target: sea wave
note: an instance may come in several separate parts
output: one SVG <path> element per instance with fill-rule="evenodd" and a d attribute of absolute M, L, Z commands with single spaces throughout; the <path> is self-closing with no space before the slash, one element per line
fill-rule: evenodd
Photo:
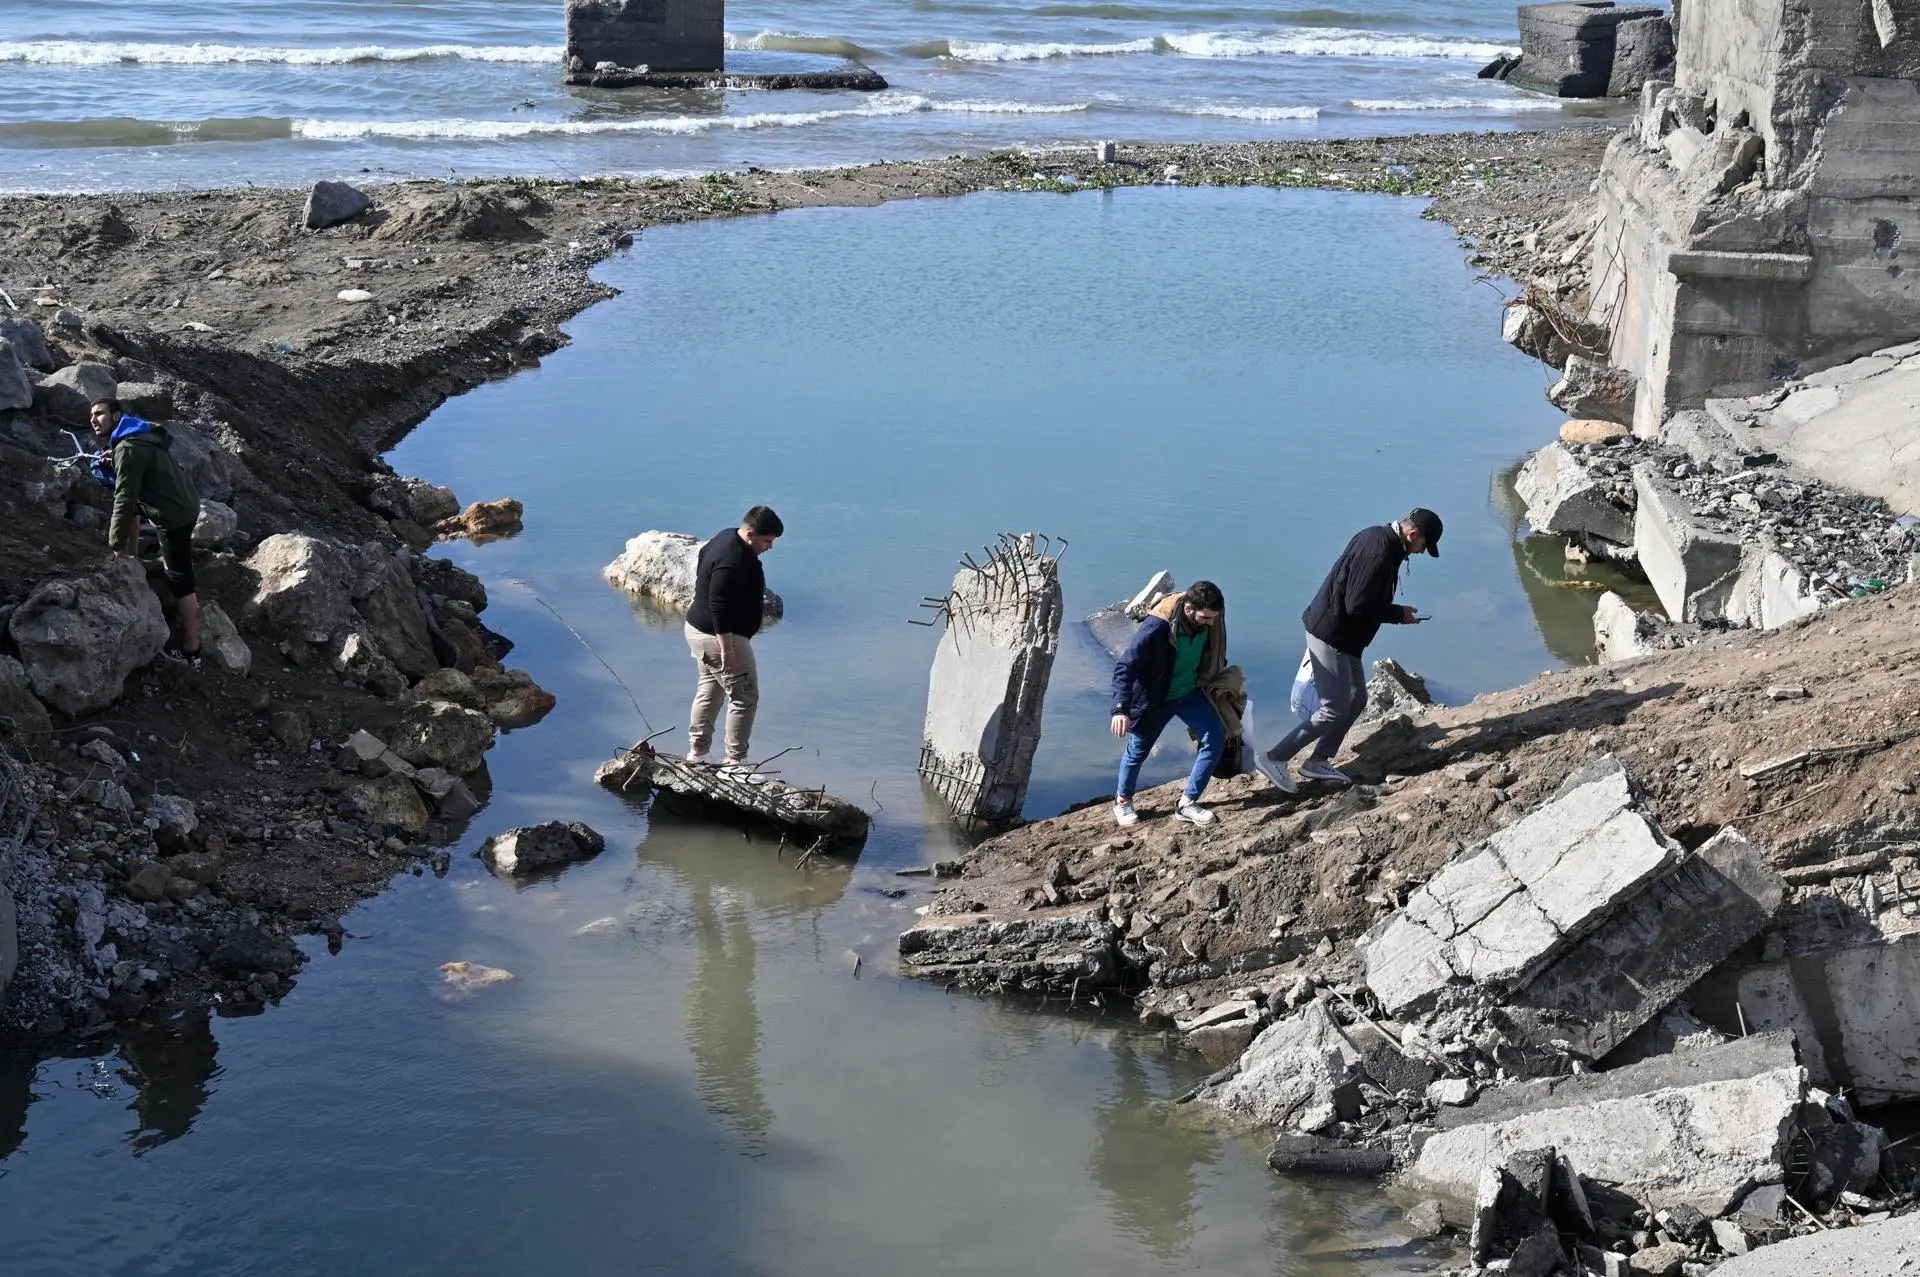
<path fill-rule="evenodd" d="M 944 46 L 943 51 L 930 54 L 968 62 L 997 63 L 1091 56 L 1108 56 L 1157 52 L 1158 41 L 1146 38 L 1116 43 L 1010 42 L 981 42 L 955 39 L 914 46 L 914 51 Z"/>
<path fill-rule="evenodd" d="M 1558 111 L 1562 103 L 1555 99 L 1527 97 L 1502 98 L 1446 97 L 1407 99 L 1352 99 L 1345 104 L 1351 109 L 1370 112 L 1408 112 L 1431 111 L 1504 113 L 1547 110 Z"/>
<path fill-rule="evenodd" d="M 1471 59 L 1484 61 L 1516 51 L 1508 45 L 1469 38 L 1436 34 L 1368 32 L 1342 28 L 1298 28 L 1274 33 L 1242 32 L 1203 32 L 1162 36 L 1161 41 L 1169 51 L 1191 58 L 1239 58 L 1269 56 L 1315 56 L 1408 59 Z"/>
<path fill-rule="evenodd" d="M 692 135 L 721 130 L 799 127 L 847 119 L 880 118 L 924 112 L 952 112 L 974 114 L 1059 114 L 1086 110 L 1090 104 L 1039 104 L 1015 102 L 937 101 L 918 94 L 881 94 L 858 106 L 799 112 L 762 112 L 727 115 L 653 117 L 619 120 L 493 120 L 453 118 L 394 121 L 364 121 L 299 119 L 292 122 L 292 136 L 319 141 L 350 141 L 366 139 L 499 141 L 542 136 L 580 136 L 631 134 Z"/>
<path fill-rule="evenodd" d="M 306 48 L 192 43 L 40 41 L 20 42 L 0 41 L 0 61 L 75 67 L 126 65 L 196 66 L 225 64 L 340 65 L 367 62 L 407 62 L 437 59 L 456 59 L 480 62 L 558 64 L 563 52 L 560 46 L 490 46 L 440 45 L 405 47 L 374 45 Z"/>
<path fill-rule="evenodd" d="M 1320 113 L 1319 108 L 1311 106 L 1284 106 L 1195 105 L 1173 108 L 1182 114 L 1213 116 L 1262 122 L 1316 120 Z"/>
<path fill-rule="evenodd" d="M 740 36 L 730 31 L 725 34 L 725 47 L 731 50 L 750 51 L 772 50 L 822 54 L 865 59 L 881 56 L 877 51 L 840 36 L 765 31 L 748 36 Z"/>

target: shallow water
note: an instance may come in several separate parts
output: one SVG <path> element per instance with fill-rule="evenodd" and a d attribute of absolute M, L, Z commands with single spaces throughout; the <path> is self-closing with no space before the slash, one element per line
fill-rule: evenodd
<path fill-rule="evenodd" d="M 806 167 L 1076 139 L 1241 140 L 1533 125 L 1606 112 L 1606 106 L 1567 105 L 1474 77 L 1483 63 L 1517 43 L 1513 5 L 1502 0 L 1406 0 L 1387 9 L 1355 5 L 1277 9 L 1201 0 L 1033 5 L 1004 0 L 765 0 L 728 6 L 729 39 L 738 51 L 799 50 L 857 54 L 893 86 L 885 93 L 597 91 L 561 85 L 562 0 L 244 0 L 153 0 L 8 0 L 0 9 L 0 189 L 98 189 L 299 183 L 321 176 L 575 175 L 586 172 L 685 172 L 737 166 Z"/>
<path fill-rule="evenodd" d="M 942 591 L 958 554 L 1004 529 L 1040 529 L 1071 540 L 1062 571 L 1071 616 L 1129 592 L 1154 569 L 1213 576 L 1228 592 L 1232 651 L 1262 691 L 1283 686 L 1298 656 L 1298 609 L 1351 530 L 1424 501 L 1448 517 L 1443 559 L 1415 564 L 1407 595 L 1437 619 L 1379 645 L 1456 695 L 1519 680 L 1554 662 L 1516 573 L 1512 526 L 1492 480 L 1555 423 L 1534 366 L 1498 342 L 1498 297 L 1469 283 L 1450 234 L 1408 201 L 1306 192 L 1141 189 L 1060 197 L 989 195 L 650 231 L 603 275 L 626 293 L 573 321 L 574 344 L 532 371 L 451 401 L 394 452 L 397 468 L 453 485 L 466 501 L 512 495 L 528 503 L 527 532 L 512 541 L 449 551 L 488 580 L 492 623 L 521 642 L 514 658 L 560 698 L 546 723 L 504 737 L 490 759 L 495 796 L 459 850 L 510 824 L 577 816 L 607 833 L 606 853 L 551 880 L 511 886 L 459 855 L 446 882 L 409 878 L 353 914 L 342 954 L 318 954 L 284 1004 L 261 1017 L 180 1023 L 84 1058 L 0 1060 L 0 1223 L 9 1273 L 670 1272 L 781 1274 L 1025 1272 L 1375 1274 L 1433 1267 L 1397 1242 L 1397 1206 L 1370 1186 L 1276 1182 L 1258 1141 L 1196 1129 L 1163 1108 L 1207 1068 L 1121 1018 L 972 999 L 899 978 L 891 952 L 927 884 L 894 872 L 953 854 L 956 842 L 913 775 L 933 632 L 906 624 L 922 595 Z M 597 575 L 627 537 L 649 526 L 712 532 L 754 500 L 778 506 L 790 529 L 767 563 L 789 613 L 759 644 L 766 695 L 756 752 L 799 746 L 779 766 L 878 808 L 874 835 L 858 862 L 794 864 L 765 843 L 625 805 L 589 784 L 592 767 L 645 728 L 622 690 L 539 600 L 553 607 L 619 671 L 654 728 L 682 724 L 692 671 L 677 631 L 651 626 Z M 1042 816 L 1111 784 L 1101 661 L 1078 630 L 1064 634 L 1029 813 Z M 506 968 L 518 978 L 461 1000 L 443 997 L 436 967 L 455 958 Z M 1169 753 L 1149 764 L 1157 780 L 1185 770 Z"/>

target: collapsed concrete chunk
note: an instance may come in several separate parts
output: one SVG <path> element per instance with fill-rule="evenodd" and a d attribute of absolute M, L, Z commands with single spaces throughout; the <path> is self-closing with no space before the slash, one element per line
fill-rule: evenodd
<path fill-rule="evenodd" d="M 1086 909 L 1004 920 L 975 919 L 969 916 L 931 916 L 902 934 L 898 946 L 907 974 L 971 985 L 1012 983 L 1022 988 L 1083 994 L 1140 983 L 1145 973 L 1126 967 L 1102 911 Z"/>
<path fill-rule="evenodd" d="M 1117 659 L 1124 652 L 1140 622 L 1152 606 L 1168 595 L 1177 592 L 1172 574 L 1163 570 L 1155 575 L 1128 601 L 1115 603 L 1087 617 L 1084 623 L 1092 637 L 1110 655 Z"/>
<path fill-rule="evenodd" d="M 1539 534 L 1586 534 L 1624 545 L 1633 539 L 1633 514 L 1613 499 L 1578 457 L 1565 444 L 1553 443 L 1532 454 L 1515 477 L 1515 490 L 1526 504 L 1526 521 Z"/>
<path fill-rule="evenodd" d="M 1705 622 L 1722 618 L 1741 570 L 1743 550 L 1738 537 L 1715 531 L 1696 520 L 1684 500 L 1668 490 L 1650 466 L 1642 464 L 1633 469 L 1637 501 L 1633 539 L 1644 571 L 1671 619 L 1684 622 Z"/>
<path fill-rule="evenodd" d="M 1572 417 L 1593 418 L 1627 424 L 1632 423 L 1637 381 L 1633 373 L 1578 355 L 1569 355 L 1563 370 L 1562 379 L 1547 391 L 1549 401 Z"/>
<path fill-rule="evenodd" d="M 1655 1060 L 1602 1074 L 1542 1080 L 1489 1092 L 1468 1108 L 1442 1111 L 1437 1120 L 1441 1129 L 1424 1142 L 1407 1174 L 1411 1187 L 1465 1203 L 1474 1200 L 1483 1168 L 1528 1149 L 1553 1147 L 1589 1178 L 1612 1184 L 1658 1208 L 1686 1204 L 1712 1217 L 1722 1214 L 1756 1184 L 1780 1183 L 1806 1081 L 1788 1034 L 1768 1034 Z"/>
<path fill-rule="evenodd" d="M 1278 1129 L 1316 1133 L 1357 1116 L 1359 1100 L 1357 1067 L 1363 1058 L 1363 1047 L 1335 1021 L 1322 1002 L 1315 1001 L 1263 1031 L 1248 1048 L 1233 1076 L 1202 1088 L 1195 1098 L 1236 1116 Z"/>
<path fill-rule="evenodd" d="M 1432 1007 L 1448 990 L 1471 984 L 1499 993 L 1520 987 L 1679 858 L 1679 850 L 1645 815 L 1623 766 L 1609 755 L 1575 772 L 1548 803 L 1459 856 L 1410 897 L 1405 908 L 1377 925 L 1361 942 L 1368 985 L 1392 1015 Z"/>
<path fill-rule="evenodd" d="M 1825 1231 L 1759 1248 L 1734 1258 L 1714 1269 L 1715 1277 L 1839 1277 L 1843 1274 L 1895 1274 L 1912 1271 L 1920 1254 L 1920 1212 L 1872 1225 Z"/>
<path fill-rule="evenodd" d="M 1041 731 L 1044 697 L 1058 643 L 1061 601 L 1057 559 L 1035 534 L 1005 534 L 988 551 L 985 566 L 963 566 L 940 610 L 946 624 L 932 665 L 920 771 L 960 818 L 1000 823 L 1020 816 Z"/>
<path fill-rule="evenodd" d="M 1777 551 L 1770 551 L 1760 554 L 1748 554 L 1746 563 L 1729 592 L 1724 617 L 1732 624 L 1761 629 L 1777 629 L 1819 612 L 1825 604 L 1810 588 L 1807 574 Z"/>
<path fill-rule="evenodd" d="M 1626 903 L 1591 934 L 1508 999 L 1503 1015 L 1514 1038 L 1540 1046 L 1565 1041 L 1573 1052 L 1593 1061 L 1604 1057 L 1767 925 L 1779 908 L 1786 889 L 1761 850 L 1732 829 L 1726 829 Z"/>
<path fill-rule="evenodd" d="M 1894 938 L 1803 955 L 1754 967 L 1738 976 L 1737 989 L 1740 1011 L 1752 1029 L 1791 1029 L 1800 1040 L 1812 1080 L 1823 1086 L 1850 1084 L 1860 1103 L 1871 1106 L 1920 1098 L 1920 1017 L 1914 1014 L 1914 990 L 1920 987 L 1920 931 Z"/>

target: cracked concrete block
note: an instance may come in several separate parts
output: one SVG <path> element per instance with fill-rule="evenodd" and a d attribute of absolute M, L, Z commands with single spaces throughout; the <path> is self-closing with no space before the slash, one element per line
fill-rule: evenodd
<path fill-rule="evenodd" d="M 1626 424 L 1633 423 L 1637 376 L 1627 369 L 1613 367 L 1576 354 L 1569 355 L 1564 366 L 1562 379 L 1547 391 L 1548 400 L 1572 417 L 1601 419 Z"/>
<path fill-rule="evenodd" d="M 1588 1060 L 1600 1060 L 1661 1012 L 1768 924 L 1780 907 L 1786 889 L 1762 850 L 1732 829 L 1725 829 L 1626 903 L 1600 927 L 1510 997 L 1501 1013 L 1515 1039 L 1543 1046 L 1559 1040 Z"/>
<path fill-rule="evenodd" d="M 1000 823 L 1019 817 L 1041 731 L 1044 697 L 1058 643 L 1061 603 L 1057 561 L 1033 534 L 1003 536 L 980 571 L 968 566 L 957 573 L 946 607 L 947 622 L 931 670 L 920 771 L 961 818 Z"/>
<path fill-rule="evenodd" d="M 1516 475 L 1514 488 L 1526 505 L 1526 521 L 1536 532 L 1546 534 L 1590 534 L 1622 545 L 1632 539 L 1633 513 L 1614 501 L 1584 463 L 1565 444 L 1556 442 L 1534 452 Z"/>
<path fill-rule="evenodd" d="M 1471 1107 L 1443 1110 L 1435 1120 L 1440 1129 L 1423 1144 L 1407 1174 L 1408 1188 L 1465 1203 L 1473 1202 L 1483 1168 L 1530 1149 L 1554 1148 L 1590 1179 L 1608 1182 L 1659 1210 L 1687 1204 L 1710 1216 L 1722 1215 L 1756 1184 L 1779 1183 L 1807 1085 L 1789 1035 L 1768 1033 L 1602 1073 L 1541 1080 L 1486 1092 Z"/>
<path fill-rule="evenodd" d="M 1713 530 L 1696 520 L 1684 500 L 1666 488 L 1650 465 L 1640 464 L 1633 469 L 1637 500 L 1634 539 L 1643 570 L 1672 620 L 1695 623 L 1721 619 L 1742 567 L 1743 551 L 1739 538 Z"/>
<path fill-rule="evenodd" d="M 1749 555 L 1729 594 L 1724 616 L 1730 623 L 1761 629 L 1777 629 L 1819 612 L 1825 604 L 1809 587 L 1807 574 L 1776 551 Z"/>
<path fill-rule="evenodd" d="M 1431 1007 L 1450 989 L 1472 983 L 1502 994 L 1531 979 L 1680 857 L 1679 849 L 1647 818 L 1623 766 L 1610 754 L 1574 772 L 1551 799 L 1518 821 L 1455 858 L 1409 898 L 1406 907 L 1377 925 L 1361 942 L 1367 984 L 1392 1015 Z"/>
<path fill-rule="evenodd" d="M 1195 1099 L 1265 1126 L 1316 1132 L 1339 1120 L 1350 1120 L 1355 1112 L 1342 1111 L 1351 1103 L 1351 1087 L 1364 1054 L 1361 1044 L 1335 1022 L 1323 1003 L 1316 1000 L 1265 1029 L 1248 1047 L 1234 1076 L 1202 1088 Z"/>
<path fill-rule="evenodd" d="M 1920 932 L 1757 966 L 1739 975 L 1737 989 L 1740 1008 L 1750 1028 L 1792 1030 L 1800 1042 L 1811 1078 L 1821 1086 L 1852 1085 L 1862 1105 L 1875 1106 L 1920 1098 L 1920 976 Z"/>
<path fill-rule="evenodd" d="M 1920 1262 L 1920 1212 L 1875 1224 L 1827 1231 L 1764 1246 L 1736 1257 L 1713 1269 L 1715 1277 L 1848 1277 L 1911 1272 Z"/>

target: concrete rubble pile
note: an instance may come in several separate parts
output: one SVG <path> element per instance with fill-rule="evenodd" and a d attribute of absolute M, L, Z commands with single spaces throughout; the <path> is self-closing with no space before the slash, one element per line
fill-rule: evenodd
<path fill-rule="evenodd" d="M 1774 870 L 1762 850 L 1726 827 L 1690 850 L 1663 832 L 1619 761 L 1606 756 L 1576 770 L 1549 800 L 1456 856 L 1359 942 L 1360 980 L 1324 988 L 1306 980 L 1247 1008 L 1259 1028 L 1238 1058 L 1185 1098 L 1234 1119 L 1273 1129 L 1275 1170 L 1317 1174 L 1399 1174 L 1406 1191 L 1431 1198 L 1409 1215 L 1429 1233 L 1464 1232 L 1473 1266 L 1513 1273 L 1681 1273 L 1816 1226 L 1880 1222 L 1915 1199 L 1911 1173 L 1892 1155 L 1884 1131 L 1858 1120 L 1838 1089 L 1845 1080 L 1864 1103 L 1920 1095 L 1920 1023 L 1892 1029 L 1920 964 L 1908 959 L 1903 936 L 1841 947 L 1817 873 Z M 1694 1013 L 1734 998 L 1752 1036 L 1723 1035 Z M 1824 941 L 1827 972 L 1815 1006 L 1805 977 L 1810 947 Z M 1186 1017 L 1190 1040 L 1231 1018 L 1218 1006 Z"/>
<path fill-rule="evenodd" d="M 949 593 L 935 604 L 944 627 L 931 669 L 920 771 L 960 820 L 998 824 L 1017 819 L 1024 802 L 1033 759 L 1040 738 L 1044 698 L 1058 644 L 1061 616 L 1058 559 L 1044 536 L 1006 534 L 986 550 L 984 566 L 965 559 Z"/>

